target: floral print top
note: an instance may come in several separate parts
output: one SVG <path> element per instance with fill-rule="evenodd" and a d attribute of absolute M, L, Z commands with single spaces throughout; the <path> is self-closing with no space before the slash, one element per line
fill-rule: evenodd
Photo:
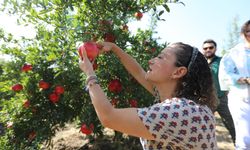
<path fill-rule="evenodd" d="M 150 107 L 144 108 L 138 108 L 137 110 L 139 117 L 148 130 L 155 138 L 155 140 L 140 139 L 144 150 L 190 150 L 188 149 L 197 150 L 218 150 L 217 145 L 215 131 L 215 118 L 212 112 L 208 107 L 197 104 L 191 100 L 183 98 L 172 98 L 156 104 Z"/>

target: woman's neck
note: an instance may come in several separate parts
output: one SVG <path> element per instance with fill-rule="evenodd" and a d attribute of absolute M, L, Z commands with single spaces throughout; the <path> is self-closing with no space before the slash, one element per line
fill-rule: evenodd
<path fill-rule="evenodd" d="M 248 49 L 250 49 L 250 41 L 246 40 L 245 43 L 245 47 Z"/>
<path fill-rule="evenodd" d="M 250 49 L 250 43 L 249 43 L 244 46 L 248 49 Z"/>
<path fill-rule="evenodd" d="M 176 82 L 172 82 L 170 83 L 158 84 L 157 83 L 156 88 L 159 93 L 160 99 L 161 102 L 167 99 L 169 99 L 173 98 L 174 93 L 176 88 Z"/>

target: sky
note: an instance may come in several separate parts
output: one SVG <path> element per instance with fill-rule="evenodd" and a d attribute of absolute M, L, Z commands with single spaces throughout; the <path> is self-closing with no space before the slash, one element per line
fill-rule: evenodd
<path fill-rule="evenodd" d="M 162 21 L 157 25 L 156 30 L 158 32 L 157 37 L 161 38 L 160 42 L 171 42 L 169 43 L 178 42 L 183 42 L 191 45 L 201 49 L 203 41 L 209 38 L 214 39 L 217 43 L 217 55 L 221 55 L 220 52 L 224 48 L 229 37 L 229 31 L 233 21 L 236 16 L 239 18 L 238 25 L 241 27 L 243 23 L 250 19 L 250 0 L 181 0 L 185 3 L 185 7 L 181 4 L 170 4 L 170 13 L 165 13 L 160 17 L 165 19 L 167 21 Z M 134 24 L 137 24 L 141 27 L 144 26 L 144 21 L 138 22 Z M 146 17 L 142 19 L 148 20 Z"/>
<path fill-rule="evenodd" d="M 164 40 L 171 42 L 178 41 L 184 42 L 190 44 L 201 49 L 203 41 L 209 38 L 213 39 L 217 42 L 218 46 L 218 50 L 222 49 L 225 44 L 225 40 L 228 39 L 229 30 L 234 18 L 237 16 L 239 17 L 239 22 L 238 22 L 240 26 L 245 22 L 250 19 L 250 0 L 183 0 L 185 6 L 178 4 L 170 5 L 170 13 L 165 14 L 166 22 L 158 25 L 158 32 L 160 37 L 164 37 Z"/>
<path fill-rule="evenodd" d="M 157 33 L 156 37 L 160 37 L 159 43 L 170 42 L 170 43 L 177 42 L 183 42 L 191 45 L 201 49 L 203 41 L 209 38 L 213 39 L 217 42 L 218 46 L 218 53 L 225 45 L 225 43 L 228 38 L 229 30 L 234 18 L 238 15 L 240 27 L 245 21 L 250 20 L 250 0 L 181 0 L 185 3 L 185 7 L 181 4 L 169 4 L 170 9 L 170 13 L 165 13 L 160 17 L 167 21 L 160 21 L 156 28 Z M 0 27 L 4 28 L 5 31 L 13 33 L 17 36 L 26 36 L 31 37 L 35 35 L 32 31 L 32 27 L 17 27 L 15 23 L 17 17 L 11 17 L 4 14 L 0 14 Z M 149 24 L 149 18 L 146 14 L 141 21 L 136 21 L 129 24 L 129 31 L 134 32 L 138 27 L 143 28 L 147 28 Z"/>

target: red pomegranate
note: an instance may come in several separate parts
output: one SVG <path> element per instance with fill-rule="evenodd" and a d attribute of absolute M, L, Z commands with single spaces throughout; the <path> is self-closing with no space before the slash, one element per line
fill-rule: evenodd
<path fill-rule="evenodd" d="M 49 100 L 53 103 L 57 103 L 59 100 L 59 95 L 58 95 L 55 93 L 51 93 L 49 96 Z"/>
<path fill-rule="evenodd" d="M 143 13 L 142 13 L 139 11 L 135 13 L 134 16 L 135 16 L 137 20 L 139 20 L 143 17 Z"/>
<path fill-rule="evenodd" d="M 99 50 L 96 43 L 94 42 L 90 42 L 91 41 L 87 42 L 84 42 L 83 45 L 82 45 L 78 48 L 78 52 L 82 60 L 83 58 L 83 50 L 85 49 L 87 54 L 87 58 L 88 57 L 90 61 L 92 61 L 98 56 L 99 52 Z"/>
<path fill-rule="evenodd" d="M 81 127 L 81 129 L 80 129 L 83 134 L 90 135 L 92 132 L 93 134 L 94 127 L 95 126 L 91 123 L 89 127 L 84 123 L 83 123 Z"/>
<path fill-rule="evenodd" d="M 30 101 L 29 100 L 25 100 L 23 104 L 24 109 L 25 108 L 29 108 L 30 106 Z"/>
<path fill-rule="evenodd" d="M 55 93 L 58 95 L 63 94 L 65 90 L 63 86 L 57 85 L 55 88 Z"/>
<path fill-rule="evenodd" d="M 23 90 L 23 86 L 20 84 L 16 84 L 12 86 L 12 90 L 17 92 Z"/>
<path fill-rule="evenodd" d="M 32 65 L 28 64 L 24 64 L 21 69 L 22 72 L 27 72 L 31 70 L 32 70 Z"/>
<path fill-rule="evenodd" d="M 51 85 L 47 82 L 43 80 L 39 81 L 39 88 L 42 88 L 44 90 L 49 88 L 50 86 Z"/>
<path fill-rule="evenodd" d="M 135 99 L 131 99 L 130 101 L 129 99 L 129 103 L 131 107 L 137 107 L 138 105 L 137 101 Z"/>
<path fill-rule="evenodd" d="M 120 80 L 116 79 L 114 79 L 111 81 L 110 82 L 108 86 L 109 91 L 116 93 L 117 93 L 121 92 L 122 88 L 122 84 L 121 84 Z"/>

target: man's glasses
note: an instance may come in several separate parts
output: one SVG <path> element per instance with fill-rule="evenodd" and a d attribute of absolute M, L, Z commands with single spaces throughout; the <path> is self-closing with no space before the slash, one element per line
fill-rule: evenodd
<path fill-rule="evenodd" d="M 211 47 L 204 47 L 203 50 L 207 50 L 207 49 L 211 50 L 214 49 L 214 46 L 209 46 Z"/>

